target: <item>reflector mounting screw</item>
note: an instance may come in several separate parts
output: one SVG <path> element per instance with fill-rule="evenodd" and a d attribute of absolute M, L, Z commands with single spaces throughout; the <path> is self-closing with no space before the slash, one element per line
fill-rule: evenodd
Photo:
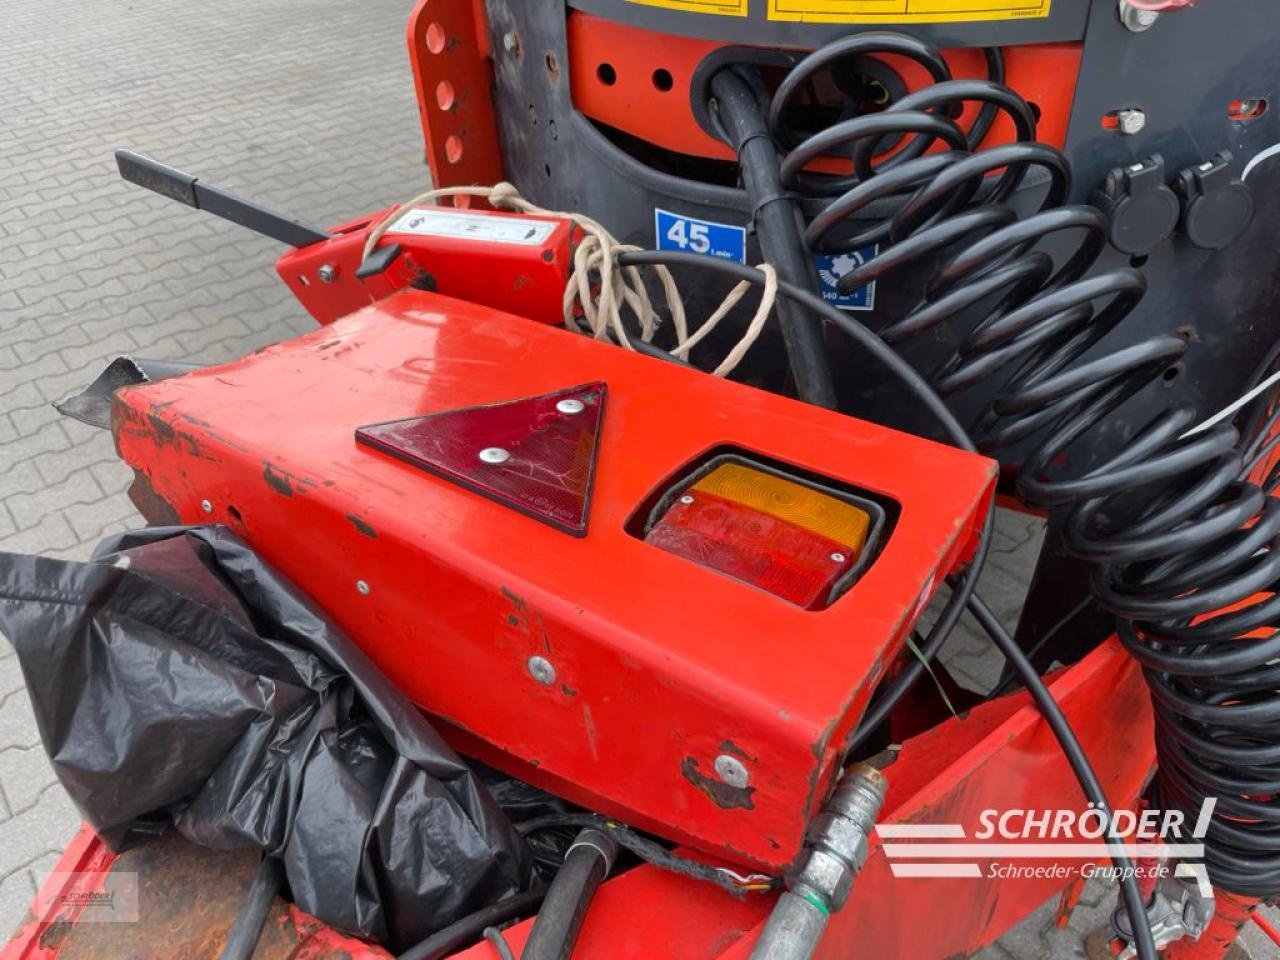
<path fill-rule="evenodd" d="M 566 398 L 557 402 L 556 409 L 561 413 L 570 415 L 580 413 L 585 409 L 585 405 L 581 400 L 574 398 Z"/>
<path fill-rule="evenodd" d="M 686 494 L 679 498 L 679 502 L 684 505 L 690 505 L 694 503 L 694 497 Z"/>
<path fill-rule="evenodd" d="M 486 447 L 479 452 L 479 459 L 483 462 L 488 464 L 497 465 L 507 462 L 510 458 L 510 452 L 504 448 L 496 447 Z"/>
<path fill-rule="evenodd" d="M 213 509 L 213 506 L 210 500 L 204 499 L 201 503 L 201 507 L 204 512 L 208 513 L 212 513 Z"/>
<path fill-rule="evenodd" d="M 743 763 L 737 758 L 728 754 L 721 754 L 714 760 L 714 769 L 720 780 L 730 786 L 741 789 L 747 787 L 749 783 L 749 772 Z"/>
<path fill-rule="evenodd" d="M 840 552 L 834 552 L 830 554 L 830 559 L 837 564 L 844 563 L 846 559 L 846 555 Z"/>
<path fill-rule="evenodd" d="M 336 267 L 332 264 L 326 263 L 318 268 L 317 274 L 322 283 L 333 283 L 336 278 L 337 272 Z"/>
<path fill-rule="evenodd" d="M 358 580 L 356 583 L 356 588 L 359 593 L 363 595 L 368 595 L 371 589 L 368 583 L 362 580 Z"/>
<path fill-rule="evenodd" d="M 554 666 L 544 657 L 535 655 L 527 660 L 527 668 L 531 676 L 539 683 L 545 685 L 550 685 L 555 682 L 556 674 Z"/>

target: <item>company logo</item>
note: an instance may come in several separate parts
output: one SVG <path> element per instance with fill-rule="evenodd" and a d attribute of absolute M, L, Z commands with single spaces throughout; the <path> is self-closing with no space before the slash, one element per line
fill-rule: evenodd
<path fill-rule="evenodd" d="M 1067 879 L 1076 875 L 1121 878 L 1122 872 L 1112 865 L 1098 866 L 1114 854 L 1123 854 L 1134 864 L 1127 869 L 1135 877 L 1187 877 L 1195 879 L 1202 896 L 1212 895 L 1203 861 L 1205 837 L 1217 800 L 1206 798 L 1193 825 L 1188 825 L 1186 815 L 1180 810 L 1116 810 L 1113 816 L 1114 835 L 1122 839 L 1108 840 L 1108 815 L 1091 803 L 1085 811 L 1070 810 L 989 809 L 981 811 L 972 838 L 961 823 L 878 824 L 875 829 L 895 876 L 945 878 L 1040 878 Z"/>

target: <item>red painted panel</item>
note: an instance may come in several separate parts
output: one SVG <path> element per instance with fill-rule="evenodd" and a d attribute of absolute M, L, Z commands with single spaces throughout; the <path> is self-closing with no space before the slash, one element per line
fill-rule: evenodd
<path fill-rule="evenodd" d="M 995 465 L 982 458 L 465 302 L 405 290 L 317 332 L 219 367 L 121 392 L 116 407 L 117 446 L 187 521 L 228 523 L 321 603 L 399 685 L 424 708 L 493 746 L 501 764 L 535 781 L 565 783 L 576 799 L 691 845 L 775 870 L 792 859 L 850 729 L 938 582 L 967 554 L 990 501 Z M 825 610 L 809 611 L 644 543 L 627 532 L 627 521 L 658 487 L 709 451 L 729 445 L 898 502 L 901 512 L 882 554 L 852 589 Z M 357 426 L 546 393 L 597 380 L 608 386 L 588 535 L 578 540 L 450 482 L 356 444 Z M 744 758 L 752 776 L 747 789 L 728 788 L 714 777 L 714 759 L 727 749 Z M 552 662 L 556 682 L 539 683 L 527 667 L 535 654 Z"/>

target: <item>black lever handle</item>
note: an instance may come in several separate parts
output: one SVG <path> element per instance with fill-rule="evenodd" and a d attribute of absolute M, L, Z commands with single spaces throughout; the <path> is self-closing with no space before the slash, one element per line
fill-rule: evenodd
<path fill-rule="evenodd" d="M 204 182 L 198 178 L 134 152 L 122 149 L 115 152 L 118 168 L 123 179 L 174 200 L 246 227 L 256 232 L 294 247 L 303 247 L 330 239 L 328 232 L 301 223 L 266 207 Z"/>

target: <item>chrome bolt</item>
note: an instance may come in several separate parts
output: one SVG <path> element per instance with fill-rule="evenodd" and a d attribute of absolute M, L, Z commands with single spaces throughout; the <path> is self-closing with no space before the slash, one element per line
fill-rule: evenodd
<path fill-rule="evenodd" d="M 694 503 L 694 497 L 689 495 L 684 495 L 679 498 L 679 502 L 684 505 L 690 505 Z"/>
<path fill-rule="evenodd" d="M 1125 27 L 1132 32 L 1143 32 L 1151 28 L 1161 15 L 1155 11 L 1139 9 L 1134 7 L 1125 0 L 1118 0 L 1118 9 L 1120 20 Z"/>
<path fill-rule="evenodd" d="M 337 268 L 332 264 L 326 263 L 318 269 L 317 274 L 321 282 L 328 284 L 335 281 L 337 274 Z"/>
<path fill-rule="evenodd" d="M 1119 110 L 1116 116 L 1119 131 L 1126 135 L 1134 135 L 1140 133 L 1145 127 L 1147 118 L 1143 110 L 1135 108 Z"/>
<path fill-rule="evenodd" d="M 208 513 L 212 513 L 213 509 L 213 506 L 210 500 L 204 499 L 201 503 L 201 507 L 204 512 Z"/>
<path fill-rule="evenodd" d="M 834 562 L 838 564 L 844 563 L 846 559 L 846 555 L 840 552 L 834 552 L 830 554 L 830 559 Z"/>
<path fill-rule="evenodd" d="M 486 464 L 497 465 L 507 462 L 510 458 L 510 453 L 506 449 L 498 447 L 489 447 L 482 449 L 479 453 L 479 459 Z"/>
<path fill-rule="evenodd" d="M 368 595 L 371 589 L 368 583 L 362 580 L 358 580 L 356 583 L 356 588 L 359 593 L 363 595 Z"/>
<path fill-rule="evenodd" d="M 714 769 L 720 780 L 730 786 L 741 789 L 747 787 L 749 783 L 749 772 L 743 763 L 736 757 L 726 754 L 721 754 L 714 760 Z"/>
<path fill-rule="evenodd" d="M 527 662 L 527 668 L 532 677 L 539 683 L 545 685 L 550 685 L 555 682 L 556 674 L 554 666 L 545 658 L 541 656 L 532 656 Z"/>
<path fill-rule="evenodd" d="M 507 31 L 503 37 L 503 45 L 506 53 L 518 55 L 520 51 L 520 40 L 518 34 L 514 31 Z"/>
<path fill-rule="evenodd" d="M 580 400 L 573 398 L 567 398 L 559 401 L 556 405 L 556 409 L 561 413 L 571 415 L 581 413 L 585 408 L 585 404 Z"/>

